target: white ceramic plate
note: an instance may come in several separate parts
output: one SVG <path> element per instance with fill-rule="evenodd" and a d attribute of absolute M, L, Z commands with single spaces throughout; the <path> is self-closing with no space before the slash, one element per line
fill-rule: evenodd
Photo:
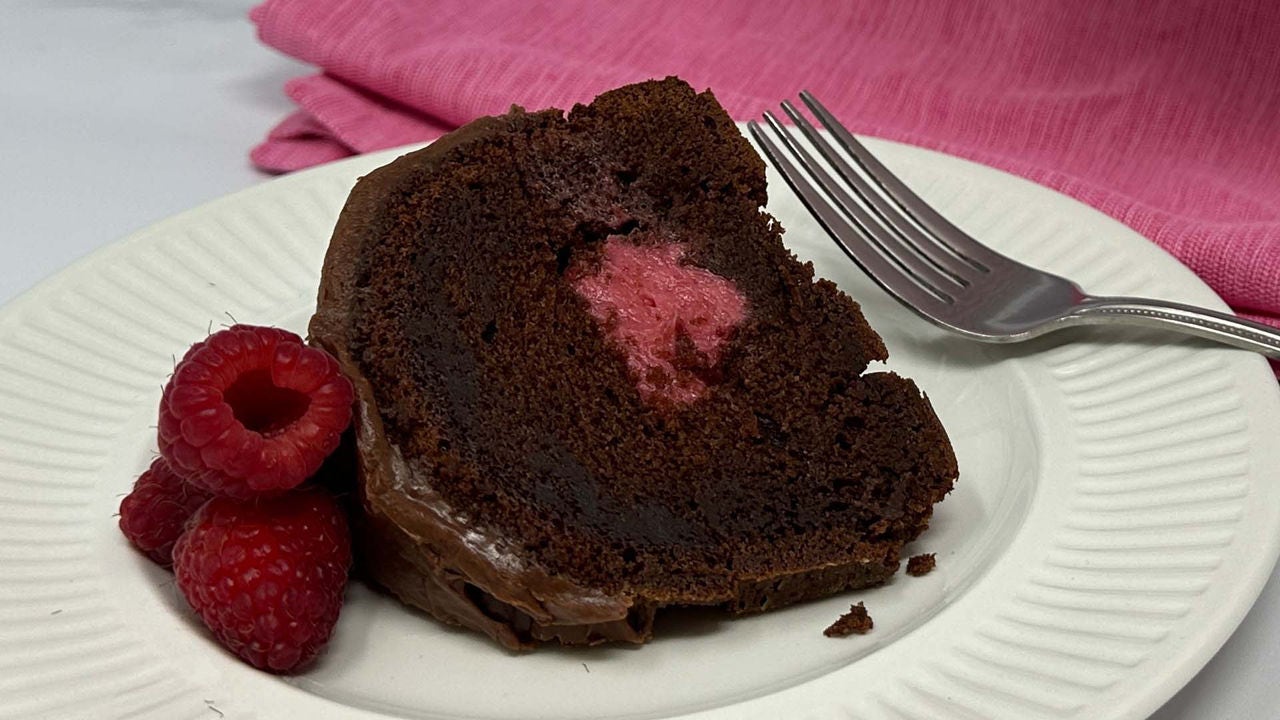
<path fill-rule="evenodd" d="M 660 619 L 655 642 L 641 648 L 547 649 L 528 655 L 508 654 L 478 635 L 452 630 L 359 586 L 352 587 L 333 643 L 321 662 L 305 675 L 285 680 L 252 670 L 219 649 L 187 611 L 169 576 L 130 550 L 115 526 L 118 501 L 153 455 L 155 405 L 175 355 L 227 318 L 304 330 L 331 226 L 355 177 L 395 157 L 393 152 L 354 159 L 276 180 L 181 215 L 105 248 L 0 311 L 0 715 L 13 718 L 556 718 L 884 718 L 1142 718 L 1154 710 L 1198 670 L 1234 630 L 1268 577 L 1280 541 L 1280 397 L 1266 364 L 1256 356 L 1147 333 L 1074 334 L 1016 347 L 986 346 L 947 336 L 895 305 L 843 258 L 774 175 L 770 208 L 784 223 L 788 245 L 858 299 L 894 355 L 889 366 L 919 379 L 957 446 L 963 477 L 912 552 L 937 552 L 939 569 L 924 578 L 898 577 L 887 586 L 746 619 L 727 620 L 709 612 L 675 612 Z M 1016 258 L 1060 272 L 1099 293 L 1151 295 L 1223 308 L 1213 293 L 1170 257 L 1118 223 L 1049 190 L 978 165 L 906 146 L 869 141 L 885 160 L 958 224 Z M 871 635 L 832 640 L 820 632 L 854 601 L 865 601 L 877 624 Z"/>

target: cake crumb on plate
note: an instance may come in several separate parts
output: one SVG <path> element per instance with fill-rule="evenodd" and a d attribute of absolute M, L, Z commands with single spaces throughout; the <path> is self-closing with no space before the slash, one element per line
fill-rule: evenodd
<path fill-rule="evenodd" d="M 906 570 L 907 574 L 916 577 L 925 575 L 932 571 L 936 566 L 936 558 L 934 553 L 926 553 L 913 556 L 908 561 Z"/>
<path fill-rule="evenodd" d="M 873 627 L 873 622 L 862 601 L 855 605 L 851 605 L 850 610 L 835 621 L 832 625 L 825 629 L 823 634 L 828 637 L 843 637 L 853 634 L 867 634 Z"/>

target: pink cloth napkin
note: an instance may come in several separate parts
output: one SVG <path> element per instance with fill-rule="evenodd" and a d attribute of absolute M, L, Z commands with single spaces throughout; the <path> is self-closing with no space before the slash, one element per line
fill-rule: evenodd
<path fill-rule="evenodd" d="M 1274 1 L 1011 0 L 982 3 L 960 0 L 882 1 L 682 0 L 268 0 L 250 14 L 264 43 L 321 68 L 318 74 L 289 81 L 285 91 L 300 107 L 251 152 L 254 163 L 268 171 L 293 170 L 349 155 L 433 138 L 478 116 L 504 112 L 513 102 L 529 108 L 568 107 L 617 85 L 676 73 L 700 89 L 708 86 L 734 117 L 748 120 L 805 87 L 815 92 L 853 131 L 929 147 L 1010 171 L 1066 193 L 1124 222 L 1177 256 L 1242 314 L 1280 326 L 1280 6 Z"/>

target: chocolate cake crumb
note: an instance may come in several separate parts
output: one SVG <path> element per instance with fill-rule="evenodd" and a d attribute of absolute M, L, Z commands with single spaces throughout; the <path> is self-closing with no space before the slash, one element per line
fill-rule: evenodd
<path fill-rule="evenodd" d="M 925 575 L 932 571 L 936 566 L 936 558 L 934 553 L 926 553 L 913 556 L 908 561 L 906 570 L 907 574 L 916 577 Z"/>
<path fill-rule="evenodd" d="M 855 605 L 851 605 L 850 611 L 843 615 L 829 627 L 825 629 L 823 634 L 828 637 L 843 637 L 853 634 L 867 634 L 873 627 L 873 622 L 862 601 Z"/>

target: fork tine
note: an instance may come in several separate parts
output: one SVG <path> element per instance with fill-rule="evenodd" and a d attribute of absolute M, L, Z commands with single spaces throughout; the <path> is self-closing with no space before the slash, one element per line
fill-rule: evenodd
<path fill-rule="evenodd" d="M 780 103 L 784 111 L 837 172 L 852 188 L 856 199 L 844 193 L 843 202 L 847 205 L 856 203 L 870 210 L 889 232 L 880 241 L 886 250 L 897 257 L 920 256 L 932 267 L 958 285 L 967 287 L 971 282 L 967 277 L 974 274 L 975 267 L 958 256 L 949 248 L 943 246 L 920 230 L 897 206 L 871 187 L 869 182 L 856 172 L 827 138 L 823 137 L 813 125 L 787 100 Z"/>
<path fill-rule="evenodd" d="M 920 284 L 951 300 L 955 293 L 963 290 L 966 283 L 952 274 L 940 269 L 916 252 L 907 247 L 884 222 L 874 216 L 858 198 L 850 194 L 834 175 L 820 166 L 815 155 L 801 146 L 790 132 L 783 127 L 772 113 L 767 112 L 763 114 L 770 127 L 789 149 L 793 157 L 834 203 L 861 231 L 861 236 L 872 242 L 879 251 L 900 266 Z"/>
<path fill-rule="evenodd" d="M 799 97 L 881 190 L 889 198 L 909 217 L 932 234 L 934 239 L 978 270 L 986 272 L 990 264 L 997 264 L 1008 259 L 973 239 L 941 215 L 911 190 L 895 175 L 890 171 L 828 111 L 808 90 L 799 92 Z"/>
<path fill-rule="evenodd" d="M 930 309 L 943 309 L 950 298 L 942 298 L 934 291 L 926 288 L 866 242 L 857 242 L 863 237 L 859 229 L 852 225 L 821 193 L 781 147 L 754 121 L 749 121 L 748 130 L 799 197 L 850 259 L 860 266 L 881 288 L 900 301 L 926 317 L 930 317 Z"/>

